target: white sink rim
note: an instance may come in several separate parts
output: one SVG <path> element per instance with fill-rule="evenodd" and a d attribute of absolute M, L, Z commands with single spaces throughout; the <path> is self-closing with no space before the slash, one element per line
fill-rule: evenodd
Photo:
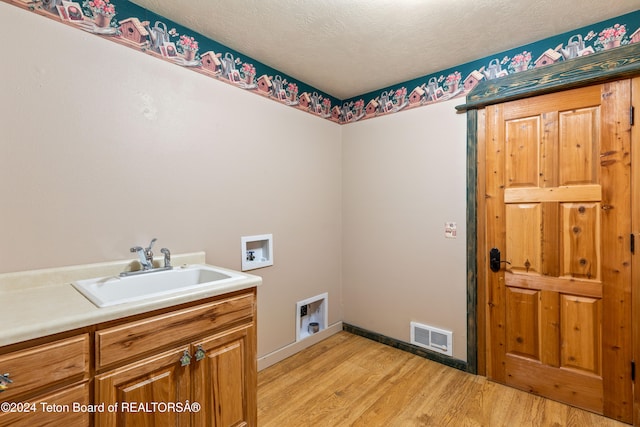
<path fill-rule="evenodd" d="M 108 307 L 127 303 L 144 301 L 164 297 L 173 297 L 203 291 L 212 290 L 231 285 L 248 278 L 248 276 L 234 271 L 203 264 L 194 264 L 176 267 L 170 270 L 161 270 L 121 277 L 116 275 L 73 281 L 72 285 L 78 292 L 99 308 Z M 201 272 L 212 277 L 205 281 L 200 281 L 199 276 Z"/>

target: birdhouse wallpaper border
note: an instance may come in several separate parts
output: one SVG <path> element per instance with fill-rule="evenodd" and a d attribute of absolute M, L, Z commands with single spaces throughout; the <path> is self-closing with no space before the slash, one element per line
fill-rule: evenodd
<path fill-rule="evenodd" d="M 451 99 L 464 96 L 483 79 L 495 79 L 532 68 L 536 68 L 640 41 L 640 10 L 484 58 L 344 100 L 336 98 L 230 48 L 126 0 L 85 0 L 81 2 L 61 0 L 0 0 L 94 34 L 210 77 L 252 92 L 328 120 L 343 124 L 394 113 Z"/>

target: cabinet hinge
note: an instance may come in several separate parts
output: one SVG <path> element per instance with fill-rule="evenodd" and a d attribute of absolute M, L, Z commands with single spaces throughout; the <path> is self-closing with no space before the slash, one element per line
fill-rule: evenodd
<path fill-rule="evenodd" d="M 632 233 L 630 235 L 630 251 L 633 255 L 635 252 L 635 235 L 636 234 Z"/>
<path fill-rule="evenodd" d="M 635 361 L 631 361 L 631 377 L 632 381 L 635 381 Z"/>
<path fill-rule="evenodd" d="M 630 108 L 630 125 L 633 126 L 634 124 L 635 109 L 632 105 Z"/>

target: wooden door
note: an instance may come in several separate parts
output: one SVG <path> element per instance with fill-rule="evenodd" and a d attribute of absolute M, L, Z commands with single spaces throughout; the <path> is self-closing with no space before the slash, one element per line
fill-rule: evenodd
<path fill-rule="evenodd" d="M 195 354 L 200 350 L 204 352 L 204 358 L 194 364 L 194 401 L 200 402 L 202 410 L 194 414 L 194 425 L 208 427 L 257 426 L 257 404 L 255 391 L 257 387 L 257 368 L 254 349 L 255 345 L 255 331 L 252 323 L 201 341 L 194 344 Z"/>
<path fill-rule="evenodd" d="M 621 81 L 495 105 L 486 108 L 486 197 L 486 255 L 488 264 L 490 249 L 497 248 L 501 253 L 500 270 L 494 273 L 487 265 L 487 375 L 496 381 L 627 422 L 632 422 L 631 344 L 630 157 L 630 81 Z"/>
<path fill-rule="evenodd" d="M 167 404 L 184 403 L 190 401 L 190 379 L 191 365 L 183 366 L 180 360 L 185 351 L 189 351 L 191 347 L 185 346 L 113 370 L 95 377 L 95 386 L 96 390 L 95 401 L 99 404 L 104 403 L 104 407 L 96 412 L 96 426 L 115 427 L 133 426 L 176 427 L 190 425 L 190 413 L 170 409 Z"/>

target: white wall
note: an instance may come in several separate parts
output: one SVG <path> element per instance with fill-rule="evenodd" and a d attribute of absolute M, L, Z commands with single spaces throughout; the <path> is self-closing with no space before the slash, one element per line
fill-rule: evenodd
<path fill-rule="evenodd" d="M 70 27 L 0 2 L 0 37 L 6 41 L 0 71 L 0 273 L 131 258 L 129 246 L 145 244 L 153 237 L 176 253 L 205 250 L 208 263 L 240 269 L 240 236 L 274 233 L 275 266 L 253 271 L 265 279 L 258 293 L 258 349 L 260 357 L 287 347 L 295 340 L 295 302 L 329 291 L 329 324 L 344 321 L 407 342 L 411 319 L 454 331 L 454 357 L 466 361 L 465 170 L 465 117 L 453 111 L 460 99 L 343 126 L 338 125 Z M 458 222 L 457 240 L 444 239 L 444 221 Z"/>
<path fill-rule="evenodd" d="M 449 101 L 343 126 L 343 278 L 344 322 L 404 341 L 410 342 L 410 322 L 414 321 L 453 331 L 454 357 L 466 361 L 466 177 L 466 116 L 456 114 L 454 107 L 464 101 L 456 98 Z M 457 222 L 457 239 L 445 239 L 444 224 L 448 221 Z"/>
<path fill-rule="evenodd" d="M 275 351 L 295 341 L 295 302 L 329 291 L 329 323 L 341 321 L 341 126 L 122 46 L 0 1 L 0 39 L 5 41 L 0 68 L 0 273 L 132 258 L 129 247 L 147 244 L 153 236 L 158 238 L 157 251 L 164 245 L 176 253 L 205 250 L 210 264 L 240 269 L 240 238 L 244 235 L 274 233 L 275 266 L 253 271 L 265 280 L 258 292 L 258 355 Z"/>

